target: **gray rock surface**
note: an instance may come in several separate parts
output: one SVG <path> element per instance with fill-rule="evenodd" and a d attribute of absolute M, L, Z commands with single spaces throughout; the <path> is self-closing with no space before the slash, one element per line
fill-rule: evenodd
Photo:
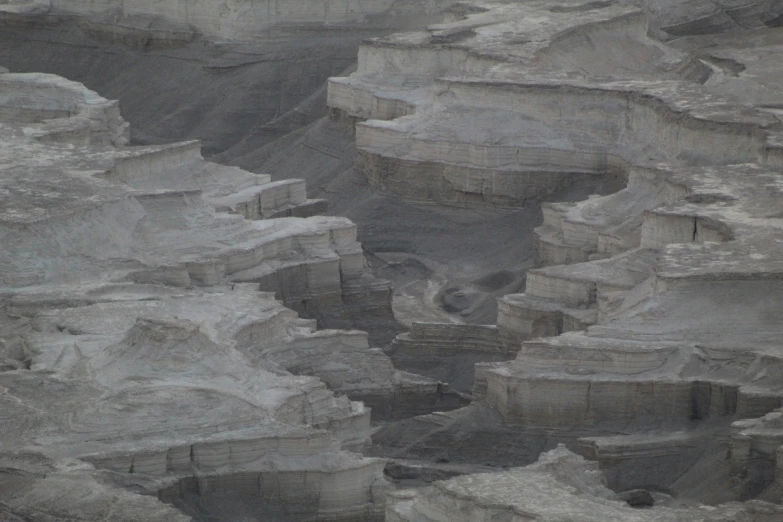
<path fill-rule="evenodd" d="M 351 323 L 351 314 L 377 314 L 378 309 L 391 311 L 388 284 L 370 275 L 350 220 L 331 217 L 274 217 L 310 215 L 320 204 L 307 198 L 302 180 L 271 182 L 270 177 L 203 161 L 197 142 L 141 147 L 127 147 L 127 126 L 116 106 L 79 84 L 51 75 L 6 73 L 0 81 L 0 159 L 0 237 L 3 247 L 0 257 L 0 405 L 5 421 L 0 426 L 0 458 L 4 463 L 1 515 L 12 520 L 129 520 L 186 519 L 145 494 L 176 505 L 199 519 L 230 496 L 237 506 L 224 512 L 256 516 L 275 505 L 283 513 L 333 520 L 376 520 L 383 517 L 384 462 L 344 450 L 362 445 L 370 435 L 370 409 L 349 396 L 399 403 L 381 414 L 408 416 L 465 403 L 433 380 L 396 371 L 381 350 L 371 348 L 365 332 L 316 329 L 315 319 L 303 319 L 264 289 L 272 285 L 283 302 L 293 300 L 316 317 Z"/>
<path fill-rule="evenodd" d="M 780 63 L 783 4 L 777 1 L 629 1 L 437 2 L 234 4 L 28 2 L 15 0 L 0 5 L 0 56 L 12 71 L 69 69 L 127 107 L 140 133 L 131 133 L 116 104 L 60 76 L 1 72 L 0 92 L 0 409 L 13 422 L 0 424 L 0 516 L 14 520 L 158 520 L 381 520 L 411 521 L 508 519 L 777 521 L 783 518 L 778 504 L 783 498 L 783 432 L 779 340 L 783 323 L 780 280 L 783 138 Z M 399 487 L 465 474 L 417 492 L 390 493 L 383 469 Z M 234 167 L 204 161 L 198 141 L 170 143 L 171 138 L 208 138 L 206 153 Z M 473 472 L 530 464 L 526 467 L 482 475 Z M 146 85 L 132 79 L 149 72 Z"/>
<path fill-rule="evenodd" d="M 621 490 L 651 486 L 710 503 L 758 496 L 779 499 L 773 442 L 761 443 L 755 423 L 771 426 L 780 406 L 775 341 L 780 335 L 779 236 L 781 121 L 776 109 L 779 75 L 768 60 L 779 53 L 774 17 L 781 6 L 760 2 L 750 7 L 724 4 L 640 2 L 639 7 L 609 3 L 529 2 L 522 4 L 459 4 L 444 21 L 421 31 L 374 39 L 361 45 L 356 73 L 330 80 L 328 102 L 335 117 L 356 121 L 357 167 L 374 186 L 405 199 L 473 209 L 518 207 L 528 199 L 548 199 L 564 185 L 591 178 L 616 181 L 615 192 L 580 201 L 543 204 L 543 222 L 535 231 L 533 268 L 527 271 L 524 293 L 510 293 L 498 299 L 497 332 L 485 361 L 516 354 L 515 361 L 478 363 L 472 385 L 476 406 L 442 415 L 430 415 L 385 428 L 373 436 L 378 447 L 397 457 L 452 458 L 465 462 L 531 462 L 538 452 L 558 441 L 585 452 L 608 470 L 612 487 Z M 441 375 L 443 362 L 465 349 L 477 357 L 482 348 L 470 326 L 422 324 L 393 343 L 407 363 Z M 735 16 L 723 27 L 716 21 L 730 11 Z M 509 451 L 499 445 L 515 446 L 522 435 L 528 442 Z M 425 338 L 420 332 L 443 330 Z"/>
<path fill-rule="evenodd" d="M 495 473 L 473 474 L 435 483 L 421 492 L 392 493 L 386 515 L 386 521 L 447 522 L 500 519 L 512 521 L 539 520 L 599 521 L 612 520 L 637 521 L 771 521 L 780 518 L 783 508 L 759 502 L 725 504 L 719 507 L 671 508 L 662 506 L 645 509 L 635 509 L 625 503 L 621 497 L 606 487 L 598 465 L 560 448 L 542 454 L 537 464 Z"/>

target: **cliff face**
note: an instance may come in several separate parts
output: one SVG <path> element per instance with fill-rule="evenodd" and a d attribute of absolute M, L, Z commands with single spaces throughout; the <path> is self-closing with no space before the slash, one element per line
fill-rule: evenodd
<path fill-rule="evenodd" d="M 251 4 L 22 2 L 0 3 L 5 57 L 31 45 L 38 63 L 55 69 L 82 52 L 116 57 L 99 63 L 82 58 L 73 69 L 124 97 L 145 130 L 135 140 L 118 104 L 58 75 L 0 72 L 0 419 L 0 505 L 2 520 L 382 520 L 420 522 L 499 519 L 779 521 L 783 494 L 783 384 L 780 343 L 783 327 L 783 106 L 781 2 L 610 2 L 550 1 L 471 3 L 421 5 L 415 2 Z M 166 143 L 166 134 L 206 136 L 220 161 L 274 169 L 273 176 L 204 160 L 198 140 Z M 381 33 L 359 45 L 356 71 L 317 91 L 321 76 L 350 66 L 343 56 L 362 34 Z M 464 474 L 414 491 L 392 493 L 389 478 L 416 485 Z M 285 72 L 302 56 L 313 71 Z M 140 71 L 155 71 L 147 85 L 130 81 Z M 388 34 L 409 25 L 417 31 Z"/>
<path fill-rule="evenodd" d="M 391 501 L 386 514 L 386 521 L 465 521 L 501 519 L 517 522 L 540 519 L 593 521 L 613 520 L 642 521 L 718 521 L 739 520 L 759 522 L 777 520 L 783 512 L 780 507 L 757 502 L 725 504 L 717 508 L 704 506 L 676 509 L 661 507 L 632 508 L 625 499 L 630 497 L 619 495 L 607 488 L 603 475 L 596 464 L 585 460 L 561 446 L 542 455 L 536 463 L 527 467 L 494 473 L 469 475 L 437 483 L 421 493 L 397 493 L 390 496 Z"/>
<path fill-rule="evenodd" d="M 121 491 L 125 486 L 201 515 L 233 494 L 236 513 L 257 513 L 271 506 L 283 513 L 333 520 L 379 520 L 383 510 L 383 460 L 364 458 L 343 448 L 363 445 L 370 433 L 370 409 L 351 397 L 378 404 L 377 417 L 400 417 L 465 403 L 433 380 L 396 371 L 385 354 L 369 345 L 366 332 L 316 329 L 316 322 L 351 326 L 359 316 L 367 324 L 391 319 L 389 283 L 373 277 L 367 269 L 354 224 L 344 218 L 312 216 L 326 207 L 326 201 L 307 199 L 303 180 L 270 181 L 270 177 L 203 161 L 197 141 L 146 147 L 127 147 L 128 126 L 113 103 L 80 85 L 49 74 L 0 74 L 0 164 L 0 241 L 0 373 L 3 419 L 0 435 L 5 473 L 0 494 L 4 519 L 145 520 L 184 519 L 180 514 L 150 499 Z M 299 318 L 294 308 L 313 318 Z"/>
<path fill-rule="evenodd" d="M 560 440 L 598 460 L 614 488 L 658 487 L 711 502 L 759 495 L 777 499 L 776 442 L 761 441 L 761 426 L 775 426 L 780 404 L 776 339 L 780 334 L 780 217 L 783 120 L 771 100 L 781 101 L 780 80 L 770 73 L 770 56 L 781 56 L 775 19 L 781 6 L 764 2 L 750 6 L 645 3 L 632 5 L 529 2 L 522 4 L 459 4 L 444 21 L 422 31 L 375 39 L 361 45 L 358 70 L 348 77 L 330 79 L 328 100 L 333 117 L 356 121 L 357 167 L 375 187 L 404 199 L 472 209 L 514 209 L 532 199 L 549 199 L 564 187 L 591 179 L 616 182 L 613 193 L 577 202 L 543 203 L 543 222 L 535 231 L 533 268 L 527 271 L 524 293 L 509 293 L 499 299 L 496 329 L 452 324 L 419 324 L 394 342 L 392 356 L 401 365 L 451 382 L 470 383 L 477 358 L 473 391 L 476 405 L 443 417 L 421 417 L 415 441 L 404 433 L 415 424 L 387 428 L 375 437 L 393 453 L 478 462 L 469 440 L 495 462 L 531 462 L 538 450 Z M 696 478 L 707 470 L 716 472 L 709 492 Z M 700 447 L 707 436 L 724 440 L 710 448 Z M 528 440 L 516 451 L 498 446 L 518 444 L 519 433 Z M 754 44 L 740 44 L 740 34 L 754 34 Z M 501 417 L 482 425 L 488 408 Z M 464 364 L 435 364 L 455 357 Z M 409 520 L 431 520 L 423 511 Z M 730 459 L 717 457 L 731 445 Z"/>

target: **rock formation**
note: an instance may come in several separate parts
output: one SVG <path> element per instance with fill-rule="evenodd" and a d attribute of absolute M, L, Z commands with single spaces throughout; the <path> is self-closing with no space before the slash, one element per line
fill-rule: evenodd
<path fill-rule="evenodd" d="M 478 462 L 530 463 L 544 447 L 562 440 L 600 463 L 614 489 L 652 487 L 711 502 L 752 497 L 766 490 L 766 498 L 779 498 L 774 441 L 760 442 L 760 426 L 774 426 L 781 401 L 775 368 L 783 307 L 778 286 L 783 121 L 774 103 L 780 102 L 779 79 L 769 71 L 767 57 L 779 52 L 775 28 L 780 6 L 760 2 L 752 10 L 728 9 L 672 27 L 670 20 L 693 16 L 695 5 L 661 15 L 659 3 L 637 7 L 607 3 L 527 2 L 523 4 L 457 4 L 445 21 L 423 31 L 373 39 L 361 45 L 357 72 L 329 82 L 329 104 L 334 118 L 355 121 L 358 166 L 378 188 L 403 198 L 468 208 L 514 208 L 531 199 L 546 200 L 566 185 L 590 179 L 615 185 L 613 193 L 578 202 L 543 203 L 543 223 L 535 230 L 534 269 L 528 270 L 524 293 L 511 293 L 499 298 L 496 328 L 454 324 L 419 324 L 393 342 L 392 357 L 404 368 L 463 385 L 473 383 L 474 405 L 464 410 L 429 416 L 383 429 L 374 440 L 400 455 Z M 721 18 L 731 16 L 737 33 L 675 40 L 668 45 L 652 35 L 680 36 Z M 718 467 L 730 438 L 731 471 Z M 753 47 L 740 43 L 741 29 L 758 37 Z M 697 475 L 714 472 L 710 488 L 698 483 Z M 474 376 L 469 364 L 478 359 L 513 361 L 479 363 Z"/>
<path fill-rule="evenodd" d="M 74 54 L 53 47 L 90 43 L 90 53 L 112 53 L 133 71 L 155 70 L 154 88 L 127 87 L 131 111 L 144 127 L 136 137 L 114 102 L 61 75 L 0 71 L 0 466 L 0 520 L 316 520 L 421 522 L 499 520 L 783 521 L 783 317 L 783 82 L 780 75 L 783 3 L 687 0 L 474 2 L 304 2 L 245 4 L 37 1 L 11 0 L 0 5 L 0 51 L 19 67 L 18 48 L 36 47 L 36 63 L 53 65 Z M 341 59 L 315 66 L 301 92 L 285 93 L 290 56 L 346 51 L 362 35 L 378 33 L 360 45 L 355 72 Z M 156 110 L 138 108 L 176 61 L 172 76 L 188 85 L 154 97 Z M 266 97 L 245 85 L 275 62 L 277 93 Z M 109 81 L 84 63 L 73 70 L 124 93 L 125 81 Z M 168 142 L 166 132 L 209 137 L 206 161 L 199 140 Z M 320 90 L 319 77 L 348 71 Z M 171 100 L 193 93 L 192 105 Z"/>
<path fill-rule="evenodd" d="M 500 472 L 468 475 L 437 483 L 421 493 L 397 493 L 391 495 L 385 519 L 392 522 L 448 522 L 502 519 L 511 521 L 544 520 L 570 520 L 591 521 L 620 520 L 637 522 L 650 521 L 777 521 L 783 514 L 783 507 L 754 502 L 724 504 L 716 508 L 707 506 L 676 508 L 657 506 L 650 509 L 634 509 L 617 494 L 608 488 L 596 463 L 587 461 L 561 447 L 542 455 L 538 462 L 527 467 Z"/>
<path fill-rule="evenodd" d="M 306 217 L 325 207 L 325 201 L 307 200 L 302 181 L 270 182 L 269 177 L 203 161 L 196 142 L 144 147 L 127 147 L 127 126 L 116 106 L 80 85 L 51 75 L 4 74 L 0 77 L 2 184 L 0 359 L 3 421 L 0 431 L 3 459 L 8 461 L 2 496 L 4 516 L 36 521 L 46 516 L 121 519 L 137 512 L 136 519 L 171 518 L 171 511 L 144 498 L 114 492 L 106 481 L 198 511 L 210 496 L 253 497 L 259 505 L 236 506 L 236 512 L 268 509 L 331 520 L 378 520 L 383 510 L 383 460 L 367 459 L 340 448 L 361 445 L 369 435 L 371 409 L 347 397 L 361 398 L 377 406 L 380 417 L 408 416 L 465 403 L 438 382 L 394 370 L 387 356 L 369 346 L 366 332 L 315 329 L 316 319 L 300 319 L 293 307 L 321 320 L 351 325 L 353 316 L 390 313 L 388 284 L 369 275 L 353 224 L 344 218 Z M 59 504 L 54 500 L 72 487 L 84 489 L 92 499 Z M 115 515 L 104 511 L 128 504 Z"/>

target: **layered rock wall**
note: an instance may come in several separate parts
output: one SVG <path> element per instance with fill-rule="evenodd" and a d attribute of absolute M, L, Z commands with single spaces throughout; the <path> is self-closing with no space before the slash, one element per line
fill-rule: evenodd
<path fill-rule="evenodd" d="M 488 520 L 500 517 L 516 522 L 540 518 L 575 518 L 586 521 L 615 520 L 643 521 L 648 520 L 682 521 L 691 520 L 716 521 L 730 520 L 771 521 L 781 516 L 781 507 L 756 501 L 745 505 L 737 503 L 723 505 L 719 507 L 699 507 L 634 509 L 606 486 L 605 479 L 595 463 L 588 462 L 561 447 L 543 454 L 536 464 L 497 473 L 476 474 L 436 483 L 421 492 L 413 491 L 393 494 L 385 520 L 404 522 Z"/>
<path fill-rule="evenodd" d="M 388 353 L 395 367 L 436 379 L 445 383 L 462 392 L 468 392 L 473 388 L 474 366 L 476 362 L 502 361 L 511 359 L 515 355 L 499 339 L 497 328 L 493 326 L 440 323 L 413 323 L 410 331 L 396 337 L 391 346 Z"/>
<path fill-rule="evenodd" d="M 351 314 L 390 312 L 389 285 L 368 274 L 354 224 L 343 218 L 307 217 L 325 204 L 306 198 L 303 181 L 270 182 L 270 177 L 204 162 L 197 142 L 145 147 L 126 147 L 127 127 L 116 106 L 78 84 L 48 75 L 3 74 L 0 123 L 1 195 L 0 378 L 4 418 L 15 420 L 0 426 L 1 445 L 12 472 L 1 488 L 0 498 L 10 519 L 43 520 L 34 504 L 50 505 L 41 488 L 62 492 L 73 482 L 96 502 L 68 502 L 48 508 L 52 517 L 82 520 L 104 502 L 114 502 L 138 520 L 185 519 L 146 496 L 134 501 L 121 489 L 127 487 L 177 505 L 186 513 L 209 512 L 228 493 L 247 515 L 260 516 L 270 504 L 285 513 L 327 520 L 382 520 L 384 499 L 383 459 L 367 459 L 345 450 L 368 441 L 371 409 L 345 396 L 406 397 L 411 404 L 440 401 L 439 382 L 397 373 L 382 351 L 370 349 L 365 332 L 315 331 L 316 320 L 301 318 L 264 289 L 271 278 L 278 282 L 277 297 L 304 305 L 311 314 L 352 325 Z M 49 467 L 59 468 L 63 484 L 33 471 Z M 378 294 L 368 308 L 350 298 L 356 294 Z M 112 476 L 110 489 L 97 484 Z"/>
<path fill-rule="evenodd" d="M 783 125 L 776 111 L 726 87 L 728 72 L 701 56 L 712 51 L 679 52 L 699 42 L 699 35 L 674 49 L 650 37 L 668 23 L 651 3 L 643 10 L 606 3 L 532 3 L 523 5 L 485 4 L 455 7 L 450 18 L 423 31 L 376 39 L 361 46 L 359 70 L 349 77 L 330 80 L 329 102 L 334 116 L 356 119 L 357 166 L 377 188 L 405 198 L 469 208 L 513 209 L 529 199 L 550 199 L 564 187 L 599 179 L 605 192 L 583 201 L 543 203 L 543 223 L 536 229 L 534 268 L 527 271 L 525 292 L 499 298 L 496 339 L 513 361 L 493 363 L 491 355 L 476 367 L 473 397 L 499 414 L 503 421 L 487 429 L 499 438 L 509 426 L 541 442 L 556 437 L 580 447 L 612 472 L 613 488 L 649 486 L 685 491 L 711 502 L 765 494 L 774 499 L 777 443 L 757 426 L 773 426 L 780 405 L 775 338 L 781 323 L 778 287 L 781 179 L 780 146 Z M 406 440 L 405 451 L 436 452 L 432 447 L 446 440 L 485 439 L 488 432 L 476 426 L 480 408 L 420 419 L 419 441 Z M 433 336 L 406 334 L 393 343 L 407 358 L 416 348 L 434 361 L 457 352 L 474 327 L 455 325 Z M 730 25 L 751 28 L 764 38 L 775 38 L 763 28 L 781 6 L 760 2 L 750 9 L 714 4 L 708 17 L 730 17 Z M 738 60 L 732 74 L 768 93 L 780 89 L 777 81 L 758 70 L 744 76 Z M 412 515 L 408 505 L 392 515 L 402 520 L 447 519 L 440 507 Z M 688 2 L 665 11 L 672 17 L 695 15 L 702 8 Z M 731 433 L 732 477 L 717 463 Z M 763 46 L 740 56 L 749 64 L 779 48 Z M 714 475 L 711 489 L 696 484 L 698 474 Z M 724 54 L 740 59 L 731 36 Z M 705 37 L 707 49 L 725 40 Z M 648 485 L 636 469 L 650 469 Z M 395 437 L 391 428 L 377 440 Z M 420 332 L 443 327 L 419 325 Z M 712 440 L 705 450 L 697 440 Z"/>

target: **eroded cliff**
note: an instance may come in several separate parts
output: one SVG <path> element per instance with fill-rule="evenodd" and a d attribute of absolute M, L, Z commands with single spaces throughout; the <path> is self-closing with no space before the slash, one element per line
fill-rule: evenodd
<path fill-rule="evenodd" d="M 126 520 L 439 520 L 781 520 L 783 438 L 780 345 L 783 314 L 781 218 L 783 151 L 780 2 L 620 2 L 538 1 L 521 3 L 265 5 L 83 4 L 69 0 L 57 4 L 10 2 L 2 6 L 6 55 L 30 47 L 46 69 L 70 55 L 53 43 L 91 42 L 93 55 L 113 52 L 136 71 L 181 62 L 172 72 L 190 70 L 197 110 L 171 92 L 105 83 L 137 104 L 148 91 L 160 112 L 139 118 L 147 138 L 134 141 L 117 105 L 76 83 L 46 74 L 0 74 L 0 400 L 10 422 L 0 425 L 0 514 L 11 520 Z M 250 114 L 247 100 L 224 105 L 264 63 L 286 59 L 297 31 L 306 36 L 297 53 L 308 54 L 315 39 L 344 54 L 361 34 L 381 34 L 360 44 L 355 73 L 329 79 L 327 92 L 313 90 L 326 70 L 346 70 L 347 62 L 324 63 L 314 51 L 312 77 L 274 109 L 262 98 L 257 125 L 229 114 Z M 138 146 L 130 143 L 166 141 L 166 135 L 205 134 L 217 159 L 271 176 L 203 160 L 198 141 Z M 100 84 L 94 65 L 72 68 Z M 330 119 L 317 119 L 326 101 Z"/>

